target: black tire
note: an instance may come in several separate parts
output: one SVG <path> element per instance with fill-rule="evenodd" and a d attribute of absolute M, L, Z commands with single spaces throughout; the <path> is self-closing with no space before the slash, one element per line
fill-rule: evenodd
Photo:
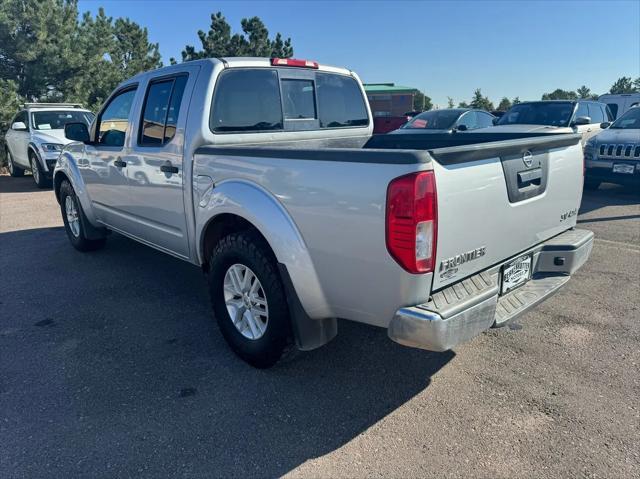
<path fill-rule="evenodd" d="M 275 257 L 266 242 L 257 232 L 249 230 L 231 234 L 221 239 L 214 249 L 209 262 L 208 282 L 214 315 L 225 339 L 236 354 L 252 366 L 263 369 L 274 366 L 293 345 L 290 319 L 285 290 L 278 271 Z M 261 283 L 268 306 L 268 320 L 263 335 L 255 340 L 244 336 L 234 324 L 225 304 L 224 289 L 224 278 L 231 266 L 237 264 L 249 268 Z"/>
<path fill-rule="evenodd" d="M 51 181 L 45 175 L 40 164 L 40 162 L 36 156 L 36 154 L 31 151 L 29 153 L 29 161 L 31 168 L 33 177 L 37 187 L 41 189 L 50 188 L 51 186 Z"/>
<path fill-rule="evenodd" d="M 7 166 L 11 177 L 22 177 L 24 174 L 24 169 L 16 165 L 13 160 L 12 156 L 9 149 L 7 147 L 6 150 Z"/>
<path fill-rule="evenodd" d="M 599 180 L 591 178 L 585 178 L 584 183 L 584 189 L 586 190 L 593 191 L 598 189 L 601 183 L 601 180 Z"/>
<path fill-rule="evenodd" d="M 71 184 L 68 180 L 64 180 L 61 185 L 60 190 L 60 200 L 61 212 L 66 232 L 69 239 L 74 248 L 82 252 L 93 251 L 104 247 L 107 238 L 92 239 L 88 239 L 85 232 L 84 225 L 87 221 L 85 217 L 80 203 Z M 66 208 L 67 196 L 72 201 L 77 211 L 78 221 L 77 225 L 79 234 L 75 234 L 71 227 L 67 215 Z"/>

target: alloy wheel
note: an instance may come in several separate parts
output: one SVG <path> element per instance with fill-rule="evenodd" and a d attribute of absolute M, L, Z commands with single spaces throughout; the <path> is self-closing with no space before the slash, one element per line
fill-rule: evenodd
<path fill-rule="evenodd" d="M 68 225 L 74 237 L 79 237 L 80 233 L 80 227 L 79 216 L 77 208 L 75 202 L 71 196 L 66 196 L 65 201 L 65 211 Z"/>
<path fill-rule="evenodd" d="M 265 333 L 267 328 L 269 315 L 266 295 L 260 281 L 252 270 L 243 264 L 235 264 L 230 266 L 225 275 L 223 285 L 225 304 L 232 322 L 238 331 L 247 339 L 256 340 L 262 337 Z"/>
<path fill-rule="evenodd" d="M 37 160 L 35 160 L 32 156 L 31 159 L 31 168 L 34 181 L 38 184 L 40 183 L 40 179 L 39 176 L 40 174 L 39 169 L 37 164 Z"/>

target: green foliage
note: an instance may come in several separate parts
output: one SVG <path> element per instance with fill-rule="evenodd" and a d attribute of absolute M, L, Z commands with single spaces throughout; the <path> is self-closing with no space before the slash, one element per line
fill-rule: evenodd
<path fill-rule="evenodd" d="M 512 102 L 512 106 L 521 103 L 521 99 L 520 101 L 519 96 L 518 96 L 514 98 Z"/>
<path fill-rule="evenodd" d="M 97 108 L 119 82 L 139 72 L 161 66 L 158 44 L 149 44 L 147 30 L 128 19 L 106 17 L 101 8 L 95 19 L 87 12 L 79 22 L 77 0 L 0 0 L 0 79 L 14 81 L 17 93 L 22 100 L 33 101 L 78 101 L 93 109 Z M 0 104 L 0 109 L 9 108 Z"/>
<path fill-rule="evenodd" d="M 506 111 L 511 108 L 512 104 L 512 103 L 507 97 L 503 97 L 497 107 L 497 110 L 502 111 Z"/>
<path fill-rule="evenodd" d="M 473 97 L 469 105 L 472 108 L 479 109 L 483 109 L 489 111 L 494 110 L 494 106 L 492 102 L 485 96 L 483 96 L 480 87 L 474 91 Z"/>
<path fill-rule="evenodd" d="M 458 103 L 458 108 L 469 108 L 470 106 L 466 101 L 462 101 Z"/>
<path fill-rule="evenodd" d="M 202 45 L 202 50 L 198 50 L 193 46 L 187 45 L 182 52 L 182 62 L 204 58 L 232 56 L 248 56 L 289 58 L 293 56 L 293 50 L 290 37 L 283 41 L 282 35 L 278 32 L 274 39 L 270 40 L 268 30 L 262 21 L 257 17 L 245 18 L 241 20 L 242 34 L 236 33 L 232 35 L 230 26 L 220 11 L 211 15 L 210 30 L 206 34 L 203 30 L 198 31 L 198 36 Z M 172 64 L 176 63 L 176 59 L 170 58 Z"/>
<path fill-rule="evenodd" d="M 593 94 L 589 88 L 584 85 L 579 88 L 575 91 L 580 99 L 588 99 L 593 100 L 598 98 L 598 94 Z"/>
<path fill-rule="evenodd" d="M 543 100 L 578 100 L 578 94 L 574 91 L 569 91 L 558 88 L 552 92 L 548 93 L 544 93 L 541 98 Z"/>
<path fill-rule="evenodd" d="M 609 93 L 614 94 L 631 93 L 640 92 L 640 76 L 634 80 L 630 77 L 620 77 L 611 87 Z"/>
<path fill-rule="evenodd" d="M 454 102 L 453 98 L 449 97 L 447 97 L 447 108 L 454 108 Z"/>
<path fill-rule="evenodd" d="M 4 139 L 4 134 L 14 116 L 23 100 L 18 93 L 16 81 L 0 79 L 0 167 L 5 166 L 6 161 L 4 148 L 2 147 Z"/>
<path fill-rule="evenodd" d="M 416 111 L 423 111 L 432 110 L 433 106 L 431 98 L 420 91 L 416 91 L 418 92 L 414 95 L 413 104 L 413 109 Z"/>

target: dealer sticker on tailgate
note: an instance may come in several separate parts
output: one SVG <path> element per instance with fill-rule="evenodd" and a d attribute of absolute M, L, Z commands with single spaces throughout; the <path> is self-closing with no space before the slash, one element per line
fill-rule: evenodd
<path fill-rule="evenodd" d="M 532 255 L 529 254 L 515 259 L 503 266 L 502 287 L 501 294 L 505 294 L 523 284 L 529 280 L 531 276 Z"/>

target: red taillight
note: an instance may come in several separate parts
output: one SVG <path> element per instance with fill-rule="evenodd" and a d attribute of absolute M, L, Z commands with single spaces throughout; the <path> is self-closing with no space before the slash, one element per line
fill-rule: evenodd
<path fill-rule="evenodd" d="M 389 185 L 387 193 L 386 220 L 386 238 L 387 248 L 392 257 L 405 269 L 412 273 L 424 273 L 433 272 L 436 252 L 437 234 L 437 198 L 434 171 L 425 171 L 404 176 L 393 180 Z"/>
<path fill-rule="evenodd" d="M 291 59 L 271 58 L 271 65 L 276 66 L 281 66 L 298 67 L 318 69 L 319 67 L 318 62 L 306 60 L 298 59 Z"/>

